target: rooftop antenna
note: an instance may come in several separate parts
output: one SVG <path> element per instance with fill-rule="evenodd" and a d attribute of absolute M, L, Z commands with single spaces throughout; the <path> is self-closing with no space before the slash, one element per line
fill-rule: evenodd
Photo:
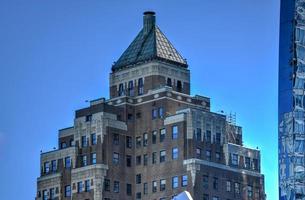
<path fill-rule="evenodd" d="M 235 113 L 230 112 L 230 113 L 226 115 L 226 119 L 228 123 L 232 125 L 236 125 L 236 113 L 234 112 Z"/>

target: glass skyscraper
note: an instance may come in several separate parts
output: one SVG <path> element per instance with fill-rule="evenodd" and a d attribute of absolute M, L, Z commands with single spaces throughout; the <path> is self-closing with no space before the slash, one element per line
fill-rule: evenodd
<path fill-rule="evenodd" d="M 281 0 L 280 33 L 279 58 L 279 115 L 278 117 L 279 123 L 279 194 L 280 199 L 283 200 L 305 199 L 305 178 L 304 161 L 305 149 L 304 145 L 305 137 L 304 123 L 305 117 L 304 115 L 305 111 L 305 38 L 305 0 Z"/>

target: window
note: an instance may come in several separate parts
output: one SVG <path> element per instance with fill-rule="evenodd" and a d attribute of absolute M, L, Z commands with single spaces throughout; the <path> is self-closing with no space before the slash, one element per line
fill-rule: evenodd
<path fill-rule="evenodd" d="M 206 141 L 210 143 L 211 141 L 211 132 L 212 131 L 208 130 L 206 132 Z"/>
<path fill-rule="evenodd" d="M 233 165 L 237 166 L 238 164 L 238 155 L 236 154 L 231 154 L 232 156 L 232 165 Z"/>
<path fill-rule="evenodd" d="M 106 191 L 110 191 L 110 180 L 108 179 L 104 179 L 104 190 Z"/>
<path fill-rule="evenodd" d="M 119 145 L 119 135 L 117 134 L 113 134 L 113 144 L 115 145 Z"/>
<path fill-rule="evenodd" d="M 199 160 L 201 157 L 201 149 L 200 148 L 196 148 L 196 156 Z"/>
<path fill-rule="evenodd" d="M 136 177 L 136 184 L 141 184 L 141 174 L 137 174 Z"/>
<path fill-rule="evenodd" d="M 143 78 L 139 78 L 138 81 L 138 95 L 142 95 L 144 93 L 144 89 Z"/>
<path fill-rule="evenodd" d="M 80 193 L 81 193 L 83 189 L 83 185 L 82 182 L 78 182 L 77 185 L 77 192 Z"/>
<path fill-rule="evenodd" d="M 221 133 L 216 133 L 216 144 L 220 144 L 221 142 Z"/>
<path fill-rule="evenodd" d="M 120 83 L 119 86 L 118 96 L 123 96 L 124 94 L 124 87 L 123 83 Z"/>
<path fill-rule="evenodd" d="M 163 150 L 161 151 L 160 152 L 160 163 L 165 162 L 166 158 L 166 152 L 167 151 Z"/>
<path fill-rule="evenodd" d="M 114 181 L 113 190 L 114 193 L 119 193 L 119 181 Z"/>
<path fill-rule="evenodd" d="M 258 170 L 258 159 L 253 159 L 253 164 L 252 162 L 253 166 L 253 170 Z"/>
<path fill-rule="evenodd" d="M 137 156 L 136 157 L 136 165 L 141 165 L 141 155 Z"/>
<path fill-rule="evenodd" d="M 137 120 L 138 119 L 141 118 L 141 112 L 137 112 L 136 115 Z"/>
<path fill-rule="evenodd" d="M 87 166 L 87 156 L 85 155 L 83 156 L 82 157 L 82 166 Z"/>
<path fill-rule="evenodd" d="M 145 183 L 143 185 L 143 192 L 144 196 L 146 194 L 148 194 L 148 185 L 149 184 Z"/>
<path fill-rule="evenodd" d="M 157 138 L 157 131 L 153 131 L 152 134 L 152 144 L 156 144 Z"/>
<path fill-rule="evenodd" d="M 47 190 L 43 190 L 43 200 L 48 200 L 48 191 Z"/>
<path fill-rule="evenodd" d="M 127 118 L 129 121 L 133 120 L 133 114 L 129 113 L 128 112 Z"/>
<path fill-rule="evenodd" d="M 118 165 L 119 163 L 119 153 L 114 152 L 113 155 L 113 164 Z"/>
<path fill-rule="evenodd" d="M 127 167 L 131 167 L 131 164 L 132 160 L 131 162 L 132 158 L 130 155 L 126 155 L 126 165 Z"/>
<path fill-rule="evenodd" d="M 245 157 L 245 167 L 246 169 L 250 169 L 250 157 Z"/>
<path fill-rule="evenodd" d="M 126 138 L 126 147 L 128 148 L 132 148 L 132 137 L 128 136 Z"/>
<path fill-rule="evenodd" d="M 134 90 L 133 81 L 129 81 L 128 84 L 128 95 L 130 96 L 134 96 Z"/>
<path fill-rule="evenodd" d="M 165 179 L 161 179 L 160 182 L 160 191 L 164 191 L 166 188 L 166 180 Z"/>
<path fill-rule="evenodd" d="M 211 150 L 206 150 L 206 158 L 207 160 L 211 160 Z"/>
<path fill-rule="evenodd" d="M 163 142 L 165 138 L 166 134 L 166 129 L 161 129 L 160 132 L 160 142 Z"/>
<path fill-rule="evenodd" d="M 240 194 L 240 183 L 235 182 L 237 183 L 234 184 L 234 188 L 235 194 Z"/>
<path fill-rule="evenodd" d="M 66 142 L 62 142 L 61 145 L 61 149 L 63 149 L 67 147 L 67 146 Z"/>
<path fill-rule="evenodd" d="M 158 109 L 159 113 L 159 117 L 162 118 L 164 117 L 164 111 L 163 107 L 161 107 Z"/>
<path fill-rule="evenodd" d="M 50 191 L 50 198 L 49 199 L 51 200 L 55 198 L 55 188 L 51 188 Z"/>
<path fill-rule="evenodd" d="M 87 140 L 86 136 L 83 136 L 81 137 L 82 147 L 86 147 L 87 145 Z"/>
<path fill-rule="evenodd" d="M 188 185 L 188 176 L 187 175 L 183 175 L 182 178 L 181 182 L 181 186 L 184 187 Z"/>
<path fill-rule="evenodd" d="M 132 194 L 132 185 L 127 183 L 126 186 L 126 194 L 129 196 L 133 195 Z"/>
<path fill-rule="evenodd" d="M 172 159 L 174 160 L 178 159 L 178 148 L 176 147 L 172 149 Z"/>
<path fill-rule="evenodd" d="M 218 179 L 219 178 L 215 177 L 213 179 L 213 189 L 218 190 Z"/>
<path fill-rule="evenodd" d="M 72 139 L 70 139 L 69 143 L 70 147 L 74 146 L 74 140 Z"/>
<path fill-rule="evenodd" d="M 87 115 L 85 121 L 87 122 L 92 121 L 92 115 Z"/>
<path fill-rule="evenodd" d="M 221 160 L 221 156 L 220 152 L 216 152 L 215 155 L 216 161 L 220 161 Z"/>
<path fill-rule="evenodd" d="M 172 139 L 177 139 L 178 137 L 178 128 L 175 124 L 175 126 L 172 126 Z"/>
<path fill-rule="evenodd" d="M 143 146 L 147 146 L 148 142 L 148 135 L 149 134 L 145 133 L 143 135 Z"/>
<path fill-rule="evenodd" d="M 167 78 L 167 86 L 172 87 L 172 82 L 171 78 Z"/>
<path fill-rule="evenodd" d="M 141 192 L 137 192 L 136 195 L 136 200 L 140 200 L 141 198 Z"/>
<path fill-rule="evenodd" d="M 152 164 L 156 164 L 157 160 L 157 152 L 153 152 L 152 155 Z"/>
<path fill-rule="evenodd" d="M 50 171 L 50 162 L 45 162 L 44 165 L 44 169 L 45 173 L 49 173 Z"/>
<path fill-rule="evenodd" d="M 65 168 L 70 168 L 71 166 L 71 161 L 70 157 L 65 157 Z"/>
<path fill-rule="evenodd" d="M 85 192 L 91 191 L 90 190 L 90 180 L 85 180 Z"/>
<path fill-rule="evenodd" d="M 209 185 L 209 179 L 208 175 L 203 175 L 203 188 L 208 189 Z"/>
<path fill-rule="evenodd" d="M 247 190 L 248 198 L 252 198 L 253 196 L 253 187 L 251 186 L 247 186 Z"/>
<path fill-rule="evenodd" d="M 148 156 L 149 155 L 145 154 L 143 156 L 143 163 L 145 167 L 148 163 Z"/>
<path fill-rule="evenodd" d="M 177 83 L 177 91 L 180 92 L 182 91 L 182 84 L 180 80 L 178 80 Z"/>
<path fill-rule="evenodd" d="M 208 194 L 204 194 L 203 196 L 203 200 L 209 200 L 209 195 Z"/>
<path fill-rule="evenodd" d="M 202 139 L 202 137 L 201 128 L 197 128 L 196 131 L 196 137 L 197 141 L 201 141 Z"/>
<path fill-rule="evenodd" d="M 226 190 L 227 192 L 231 192 L 231 181 L 226 181 Z"/>
<path fill-rule="evenodd" d="M 157 192 L 157 181 L 153 181 L 152 184 L 152 191 L 153 193 Z"/>
<path fill-rule="evenodd" d="M 141 139 L 141 137 L 136 137 L 136 147 L 139 148 L 140 148 L 142 144 Z"/>
<path fill-rule="evenodd" d="M 71 187 L 72 186 L 69 185 L 65 186 L 65 197 L 71 197 Z"/>
<path fill-rule="evenodd" d="M 178 187 L 178 176 L 174 176 L 176 177 L 172 177 L 172 187 L 173 189 Z"/>
<path fill-rule="evenodd" d="M 152 111 L 152 119 L 156 119 L 158 116 L 158 109 L 156 108 L 155 107 Z"/>
<path fill-rule="evenodd" d="M 96 153 L 92 153 L 91 156 L 91 164 L 96 164 Z"/>
<path fill-rule="evenodd" d="M 97 144 L 97 140 L 96 135 L 94 132 L 92 135 L 91 133 L 91 143 L 92 145 L 96 145 Z"/>

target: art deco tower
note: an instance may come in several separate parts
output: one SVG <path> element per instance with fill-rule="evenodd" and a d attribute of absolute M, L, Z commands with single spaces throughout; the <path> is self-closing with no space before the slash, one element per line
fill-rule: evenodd
<path fill-rule="evenodd" d="M 190 72 L 186 61 L 164 35 L 156 24 L 155 12 L 144 12 L 144 18 L 143 27 L 136 37 L 113 66 L 110 76 L 110 96 L 107 100 L 103 98 L 91 101 L 90 106 L 76 111 L 74 123 L 72 127 L 59 130 L 59 149 L 41 154 L 41 175 L 37 181 L 37 199 L 126 200 L 142 199 L 151 200 L 170 200 L 176 195 L 186 190 L 190 192 L 194 199 L 212 200 L 227 199 L 246 199 L 265 200 L 264 177 L 260 172 L 260 151 L 244 147 L 242 143 L 242 132 L 241 127 L 227 121 L 225 115 L 210 112 L 210 98 L 198 95 L 190 96 Z"/>

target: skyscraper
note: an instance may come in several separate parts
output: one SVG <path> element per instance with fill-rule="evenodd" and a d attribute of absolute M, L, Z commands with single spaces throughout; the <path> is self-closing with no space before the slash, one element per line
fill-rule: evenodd
<path fill-rule="evenodd" d="M 305 139 L 304 120 L 304 116 L 305 100 L 304 96 L 305 92 L 305 41 L 305 0 L 281 0 L 280 30 L 279 59 L 279 114 L 278 118 L 279 122 L 279 136 L 278 140 L 279 144 L 279 195 L 280 199 L 284 200 L 305 199 L 305 183 L 304 162 L 305 148 L 304 143 Z"/>
<path fill-rule="evenodd" d="M 226 199 L 265 200 L 264 177 L 260 171 L 260 150 L 247 148 L 242 145 L 242 128 L 231 121 L 228 121 L 225 115 L 210 111 L 210 98 L 198 95 L 190 96 L 190 73 L 187 62 L 174 47 L 156 24 L 155 12 L 144 12 L 143 27 L 136 37 L 113 66 L 110 76 L 110 99 L 101 98 L 90 102 L 90 106 L 76 111 L 74 126 L 59 130 L 58 150 L 41 153 L 41 175 L 37 181 L 37 199 L 125 200 L 137 199 L 156 200 L 168 200 L 187 189 L 195 199 L 213 200 Z"/>

